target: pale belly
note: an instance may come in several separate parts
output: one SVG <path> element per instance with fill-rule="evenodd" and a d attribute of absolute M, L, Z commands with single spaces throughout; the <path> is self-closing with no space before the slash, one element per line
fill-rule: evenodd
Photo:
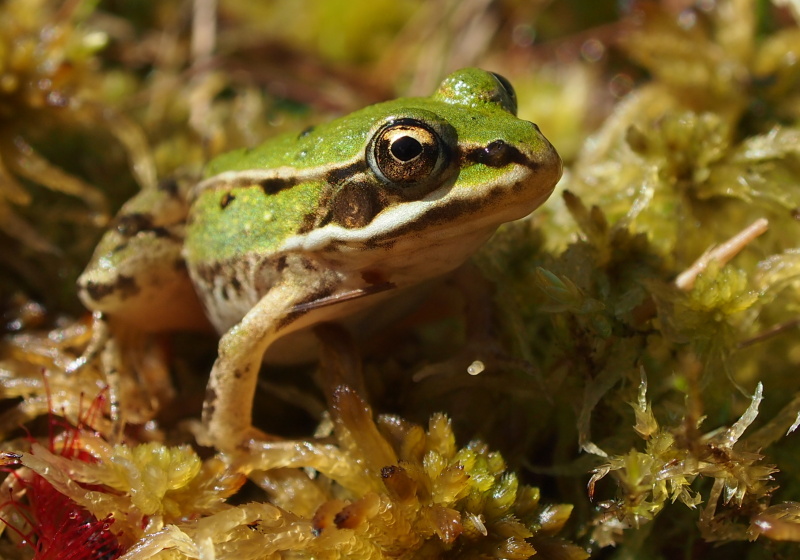
<path fill-rule="evenodd" d="M 315 245 L 312 238 L 307 246 L 298 245 L 294 251 L 267 257 L 238 258 L 235 263 L 206 266 L 189 263 L 189 272 L 211 322 L 221 335 L 239 322 L 270 289 L 282 282 L 292 282 L 296 285 L 308 284 L 308 298 L 295 306 L 299 311 L 266 352 L 266 360 L 278 363 L 293 363 L 313 361 L 316 356 L 316 340 L 309 328 L 323 322 L 336 322 L 342 324 L 359 339 L 398 320 L 417 307 L 434 283 L 457 268 L 489 238 L 494 229 L 478 229 L 465 234 L 453 228 L 444 227 L 406 235 L 382 244 L 350 242 L 344 249 L 336 251 Z M 319 284 L 326 286 L 321 292 Z"/>

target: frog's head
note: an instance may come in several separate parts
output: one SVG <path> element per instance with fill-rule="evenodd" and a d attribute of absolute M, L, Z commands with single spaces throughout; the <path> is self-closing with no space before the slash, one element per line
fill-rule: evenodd
<path fill-rule="evenodd" d="M 210 163 L 207 180 L 195 186 L 184 254 L 190 267 L 242 261 L 244 256 L 284 264 L 283 255 L 294 254 L 320 261 L 322 266 L 352 278 L 384 279 L 397 284 L 412 284 L 458 267 L 503 223 L 526 216 L 548 198 L 561 175 L 561 159 L 534 123 L 516 118 L 516 100 L 512 87 L 503 77 L 478 69 L 463 69 L 447 77 L 430 98 L 403 98 L 374 105 L 300 133 L 277 137 L 256 148 L 227 154 Z"/>
<path fill-rule="evenodd" d="M 432 266 L 430 276 L 452 269 L 466 259 L 500 224 L 526 216 L 549 197 L 561 175 L 561 158 L 535 124 L 516 117 L 516 100 L 514 90 L 504 77 L 471 67 L 447 76 L 432 97 L 400 99 L 376 105 L 347 117 L 351 132 L 363 122 L 363 133 L 350 132 L 362 156 L 354 159 L 328 201 L 327 214 L 311 231 L 288 238 L 283 249 L 349 254 L 350 264 L 361 252 L 364 268 L 385 266 L 420 267 L 416 255 L 427 254 L 424 261 L 438 260 L 441 266 Z M 408 277 L 426 275 L 425 271 L 414 270 Z"/>

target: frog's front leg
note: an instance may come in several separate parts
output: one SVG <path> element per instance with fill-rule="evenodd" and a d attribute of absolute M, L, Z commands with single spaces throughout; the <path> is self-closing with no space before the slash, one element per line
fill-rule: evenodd
<path fill-rule="evenodd" d="M 205 433 L 198 438 L 199 443 L 230 451 L 245 445 L 252 439 L 264 439 L 266 435 L 252 427 L 252 410 L 259 372 L 265 351 L 276 339 L 304 325 L 304 311 L 298 311 L 298 306 L 330 294 L 336 289 L 336 279 L 323 276 L 302 279 L 284 278 L 282 282 L 273 286 L 244 317 L 239 323 L 227 331 L 220 340 L 218 354 L 210 375 L 202 416 Z"/>

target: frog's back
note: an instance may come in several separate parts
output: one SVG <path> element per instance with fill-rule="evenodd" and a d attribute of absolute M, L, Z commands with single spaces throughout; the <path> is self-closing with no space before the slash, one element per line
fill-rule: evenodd
<path fill-rule="evenodd" d="M 431 97 L 400 99 L 378 104 L 300 133 L 279 136 L 258 147 L 223 155 L 210 164 L 205 178 L 184 197 L 183 190 L 169 187 L 140 193 L 123 208 L 79 282 L 81 298 L 91 310 L 110 313 L 149 331 L 204 325 L 202 308 L 220 333 L 235 325 L 278 283 L 290 283 L 306 296 L 298 304 L 304 318 L 285 322 L 295 326 L 320 320 L 335 320 L 371 305 L 380 298 L 352 296 L 390 287 L 397 293 L 446 273 L 463 263 L 502 223 L 528 215 L 549 196 L 562 171 L 559 156 L 534 124 L 517 118 L 514 92 L 504 79 L 479 69 L 465 69 L 450 75 Z"/>
<path fill-rule="evenodd" d="M 191 281 L 182 255 L 186 218 L 188 214 L 188 183 L 169 179 L 160 183 L 157 188 L 142 190 L 122 207 L 98 245 L 91 260 L 77 282 L 79 297 L 90 310 L 108 315 L 148 332 L 178 330 L 208 330 L 209 324 Z"/>

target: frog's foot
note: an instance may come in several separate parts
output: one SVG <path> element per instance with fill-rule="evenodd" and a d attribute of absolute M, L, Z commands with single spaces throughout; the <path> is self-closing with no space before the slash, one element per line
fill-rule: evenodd
<path fill-rule="evenodd" d="M 221 452 L 233 454 L 255 452 L 263 446 L 262 445 L 281 440 L 277 436 L 273 436 L 253 426 L 249 426 L 236 435 L 232 435 L 228 441 L 221 443 L 218 438 L 213 437 L 211 433 L 203 423 L 198 421 L 193 421 L 187 427 L 194 437 L 198 445 L 215 448 Z"/>

